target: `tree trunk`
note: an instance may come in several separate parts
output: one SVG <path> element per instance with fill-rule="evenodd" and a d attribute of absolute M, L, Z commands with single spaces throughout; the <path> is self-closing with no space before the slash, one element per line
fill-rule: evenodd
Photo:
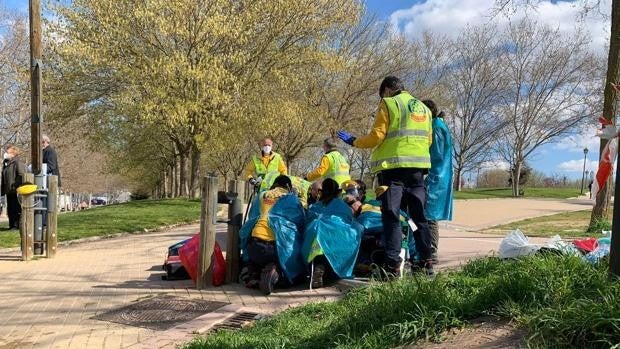
<path fill-rule="evenodd" d="M 604 92 L 604 96 L 603 117 L 608 120 L 613 120 L 616 114 L 617 96 L 615 89 L 610 85 L 620 83 L 618 78 L 620 67 L 620 0 L 612 0 L 610 48 L 609 48 L 606 81 Z M 609 205 L 611 193 L 610 188 L 614 176 L 611 175 L 605 186 L 602 187 L 597 194 L 595 204 L 592 211 L 590 225 L 591 229 L 600 219 L 607 219 L 609 214 Z M 607 140 L 601 139 L 599 155 L 599 161 L 607 141 Z"/>
<path fill-rule="evenodd" d="M 463 173 L 462 166 L 459 165 L 461 164 L 458 164 L 455 169 L 455 182 L 453 183 L 455 191 L 461 191 L 462 189 L 462 171 Z"/>
<path fill-rule="evenodd" d="M 191 145 L 191 152 L 190 175 L 190 196 L 193 198 L 198 198 L 200 195 L 200 166 L 201 154 L 200 150 L 196 144 Z"/>
<path fill-rule="evenodd" d="M 181 151 L 179 155 L 179 196 L 183 196 L 181 197 L 187 196 L 188 191 L 187 180 L 187 157 L 185 153 L 186 152 Z"/>
<path fill-rule="evenodd" d="M 513 169 L 512 176 L 512 191 L 513 197 L 518 197 L 519 195 L 519 190 L 520 172 L 522 165 L 520 161 L 516 161 Z"/>

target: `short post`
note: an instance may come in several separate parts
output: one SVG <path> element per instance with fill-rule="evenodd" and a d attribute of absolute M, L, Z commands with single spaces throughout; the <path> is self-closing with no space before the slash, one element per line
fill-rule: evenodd
<path fill-rule="evenodd" d="M 228 192 L 235 193 L 237 194 L 237 199 L 238 197 L 241 201 L 241 205 L 242 204 L 246 201 L 245 195 L 246 191 L 246 183 L 245 181 L 235 180 L 230 180 L 229 183 Z"/>
<path fill-rule="evenodd" d="M 58 203 L 58 176 L 49 176 L 48 181 L 47 213 L 47 218 L 46 227 L 47 231 L 46 236 L 46 255 L 49 259 L 55 256 L 57 248 L 57 225 Z"/>
<path fill-rule="evenodd" d="M 214 248 L 216 231 L 215 226 L 217 211 L 218 178 L 214 176 L 203 177 L 202 190 L 202 201 L 200 231 L 200 241 L 199 260 L 197 280 L 197 289 L 206 289 L 212 282 L 212 260 Z"/>
<path fill-rule="evenodd" d="M 21 197 L 21 201 L 22 209 L 20 226 L 21 234 L 21 244 L 22 260 L 27 261 L 32 260 L 34 252 L 33 250 L 34 244 L 34 195 L 26 195 Z M 31 173 L 25 173 L 23 176 L 23 182 L 28 183 L 34 183 L 34 175 Z"/>
<path fill-rule="evenodd" d="M 242 223 L 243 217 L 242 200 L 245 190 L 245 183 L 242 181 L 230 180 L 229 192 L 237 193 L 237 197 L 235 197 L 229 205 L 228 214 L 229 221 L 227 231 L 227 242 L 226 263 L 227 267 L 226 272 L 226 283 L 238 281 L 239 276 L 239 263 L 240 259 L 239 240 L 239 233 Z"/>

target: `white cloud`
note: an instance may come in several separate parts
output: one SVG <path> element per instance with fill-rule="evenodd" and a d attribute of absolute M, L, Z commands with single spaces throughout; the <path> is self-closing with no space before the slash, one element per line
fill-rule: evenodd
<path fill-rule="evenodd" d="M 464 27 L 492 22 L 503 24 L 509 23 L 505 15 L 492 16 L 492 7 L 495 1 L 485 0 L 427 0 L 409 8 L 396 11 L 390 16 L 390 22 L 396 30 L 412 38 L 418 38 L 425 31 L 441 34 L 451 37 L 456 37 Z M 558 1 L 554 3 L 547 0 L 542 2 L 534 9 L 529 9 L 527 14 L 521 9 L 512 16 L 512 20 L 528 17 L 549 25 L 554 28 L 558 28 L 561 32 L 570 33 L 580 24 L 591 34 L 592 48 L 602 51 L 609 41 L 609 22 L 605 21 L 599 13 L 591 13 L 583 17 L 583 23 L 579 23 L 583 10 L 579 2 Z M 611 0 L 602 0 L 600 8 L 607 16 L 611 6 Z"/>
<path fill-rule="evenodd" d="M 576 172 L 580 173 L 583 171 L 584 159 L 580 159 L 578 160 L 571 160 L 560 163 L 557 167 L 558 170 L 566 172 Z M 598 161 L 592 160 L 586 160 L 586 170 L 591 171 L 595 171 L 598 167 Z"/>
<path fill-rule="evenodd" d="M 497 170 L 495 169 L 502 170 L 506 170 L 510 169 L 510 167 L 509 163 L 503 160 L 495 159 L 497 160 L 493 160 L 482 162 L 479 167 L 483 170 Z"/>
<path fill-rule="evenodd" d="M 562 138 L 554 145 L 554 149 L 559 150 L 573 152 L 577 152 L 582 153 L 584 148 L 588 148 L 592 153 L 598 154 L 598 151 L 600 143 L 600 138 L 595 136 L 597 127 L 592 126 L 586 126 L 581 132 Z"/>

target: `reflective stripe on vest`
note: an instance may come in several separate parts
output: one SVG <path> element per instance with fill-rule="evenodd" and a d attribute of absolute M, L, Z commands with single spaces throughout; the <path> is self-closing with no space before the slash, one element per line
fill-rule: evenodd
<path fill-rule="evenodd" d="M 395 168 L 430 168 L 430 138 L 432 130 L 431 112 L 425 105 L 406 92 L 402 92 L 396 96 L 383 99 L 389 114 L 389 122 L 386 136 L 380 145 L 374 149 L 371 158 L 371 168 L 374 173 Z"/>

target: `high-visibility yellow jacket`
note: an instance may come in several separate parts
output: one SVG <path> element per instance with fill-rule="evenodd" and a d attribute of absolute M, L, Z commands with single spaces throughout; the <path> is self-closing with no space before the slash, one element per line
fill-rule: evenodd
<path fill-rule="evenodd" d="M 345 181 L 351 179 L 349 172 L 350 168 L 349 164 L 341 153 L 335 150 L 329 152 L 322 157 L 320 165 L 306 176 L 309 181 L 322 180 L 326 178 L 333 178 L 340 186 Z"/>
<path fill-rule="evenodd" d="M 376 173 L 382 170 L 405 167 L 414 168 L 430 168 L 430 155 L 429 148 L 432 141 L 432 129 L 431 112 L 423 103 L 406 92 L 402 92 L 398 95 L 382 99 L 374 125 L 370 133 L 355 140 L 354 146 L 361 148 L 371 148 L 376 147 L 373 152 L 371 160 L 371 170 Z"/>

